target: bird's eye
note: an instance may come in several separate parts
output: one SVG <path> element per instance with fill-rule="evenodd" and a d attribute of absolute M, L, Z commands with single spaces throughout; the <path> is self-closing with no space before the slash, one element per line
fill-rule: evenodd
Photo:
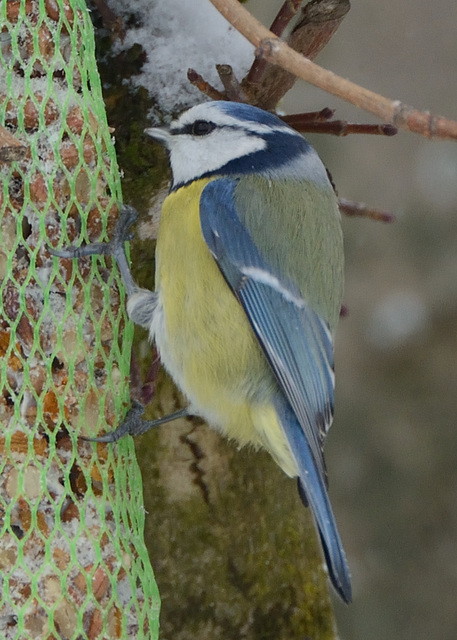
<path fill-rule="evenodd" d="M 203 136 L 207 135 L 213 131 L 217 127 L 213 122 L 202 120 L 196 120 L 192 125 L 191 130 L 191 134 L 197 136 Z"/>

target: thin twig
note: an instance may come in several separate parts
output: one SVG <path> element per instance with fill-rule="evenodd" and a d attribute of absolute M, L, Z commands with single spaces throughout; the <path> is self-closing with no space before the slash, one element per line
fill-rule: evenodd
<path fill-rule="evenodd" d="M 283 34 L 286 28 L 292 19 L 293 19 L 304 0 L 286 0 L 279 11 L 270 27 L 270 31 L 279 37 Z"/>
<path fill-rule="evenodd" d="M 304 0 L 286 0 L 283 4 L 270 27 L 270 31 L 277 36 L 281 37 L 284 31 L 297 12 Z M 255 83 L 259 82 L 264 72 L 267 65 L 267 61 L 257 58 L 254 62 L 249 71 L 246 80 L 250 83 Z"/>
<path fill-rule="evenodd" d="M 378 209 L 372 208 L 364 203 L 347 200 L 343 198 L 339 198 L 338 203 L 342 213 L 350 217 L 365 217 L 376 221 L 380 221 L 386 223 L 391 223 L 397 219 L 393 213 Z"/>
<path fill-rule="evenodd" d="M 349 0 L 311 0 L 304 8 L 300 19 L 286 40 L 290 48 L 313 60 L 326 45 L 335 33 L 350 8 Z M 292 87 L 297 79 L 296 75 L 278 66 L 270 64 L 266 59 L 259 57 L 247 77 L 243 82 L 243 86 L 250 98 L 250 102 L 267 110 L 273 110 L 281 99 Z"/>
<path fill-rule="evenodd" d="M 227 99 L 231 101 L 243 102 L 247 103 L 248 101 L 246 96 L 230 65 L 226 64 L 216 64 L 216 69 L 220 79 L 224 87 Z"/>
<path fill-rule="evenodd" d="M 270 62 L 276 64 L 316 86 L 378 116 L 385 121 L 393 123 L 396 127 L 418 133 L 426 137 L 457 139 L 457 122 L 425 112 L 420 111 L 399 101 L 394 101 L 355 84 L 317 65 L 301 55 L 277 38 L 257 20 L 236 0 L 211 0 L 212 3 L 229 22 L 257 48 L 256 54 Z"/>
<path fill-rule="evenodd" d="M 286 123 L 295 128 L 299 129 L 303 125 L 307 123 L 326 122 L 330 120 L 333 116 L 336 110 L 326 107 L 321 110 L 313 112 L 305 112 L 298 114 L 293 114 L 282 116 L 280 116 Z"/>
<path fill-rule="evenodd" d="M 398 131 L 397 128 L 390 124 L 361 124 L 351 123 L 341 120 L 330 120 L 322 116 L 327 114 L 324 109 L 323 111 L 282 116 L 282 120 L 298 131 L 302 132 L 323 133 L 342 137 L 351 134 L 356 134 L 394 136 Z M 329 109 L 331 116 L 334 113 Z M 318 117 L 313 120 L 313 115 Z"/>
<path fill-rule="evenodd" d="M 350 9 L 350 4 L 349 0 L 312 0 L 304 6 L 301 18 L 294 28 L 290 37 L 287 42 L 289 46 L 311 60 L 314 60 L 317 55 L 327 44 L 338 28 Z"/>
<path fill-rule="evenodd" d="M 187 74 L 188 80 L 200 91 L 205 95 L 207 95 L 210 99 L 215 100 L 225 100 L 225 95 L 219 91 L 203 79 L 204 78 L 193 69 L 189 67 Z"/>

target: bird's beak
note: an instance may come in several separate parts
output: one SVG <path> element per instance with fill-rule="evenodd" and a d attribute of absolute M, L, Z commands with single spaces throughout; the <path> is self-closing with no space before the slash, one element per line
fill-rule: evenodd
<path fill-rule="evenodd" d="M 173 137 L 167 129 L 163 128 L 150 128 L 144 130 L 145 134 L 157 140 L 164 145 L 167 149 L 171 149 L 171 142 Z"/>

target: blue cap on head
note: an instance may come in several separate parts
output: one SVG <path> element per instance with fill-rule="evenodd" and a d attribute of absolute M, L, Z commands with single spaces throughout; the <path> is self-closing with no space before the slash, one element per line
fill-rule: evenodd
<path fill-rule="evenodd" d="M 260 132 L 253 127 L 252 135 L 260 135 L 265 140 L 266 148 L 241 157 L 233 159 L 216 171 L 209 172 L 205 175 L 223 174 L 227 175 L 257 173 L 276 174 L 283 173 L 283 168 L 287 166 L 292 168 L 294 162 L 302 156 L 306 156 L 313 149 L 304 137 L 293 129 L 274 114 L 248 104 L 225 101 L 213 102 L 219 111 L 239 121 L 243 128 L 249 129 L 249 124 L 265 126 L 265 131 Z M 236 122 L 230 126 L 236 127 Z"/>
<path fill-rule="evenodd" d="M 231 116 L 242 120 L 264 125 L 270 127 L 274 127 L 289 128 L 288 125 L 275 115 L 252 105 L 235 102 L 221 101 L 216 103 L 221 111 Z"/>

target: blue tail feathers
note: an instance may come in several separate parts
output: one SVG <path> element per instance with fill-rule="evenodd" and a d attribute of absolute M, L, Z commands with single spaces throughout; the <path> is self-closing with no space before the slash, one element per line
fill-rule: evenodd
<path fill-rule="evenodd" d="M 302 428 L 289 404 L 281 394 L 275 403 L 281 423 L 296 461 L 299 472 L 299 492 L 303 502 L 310 505 L 319 533 L 330 579 L 335 589 L 345 603 L 349 603 L 352 599 L 352 592 L 348 566 L 328 496 L 324 479 L 319 472 Z"/>

